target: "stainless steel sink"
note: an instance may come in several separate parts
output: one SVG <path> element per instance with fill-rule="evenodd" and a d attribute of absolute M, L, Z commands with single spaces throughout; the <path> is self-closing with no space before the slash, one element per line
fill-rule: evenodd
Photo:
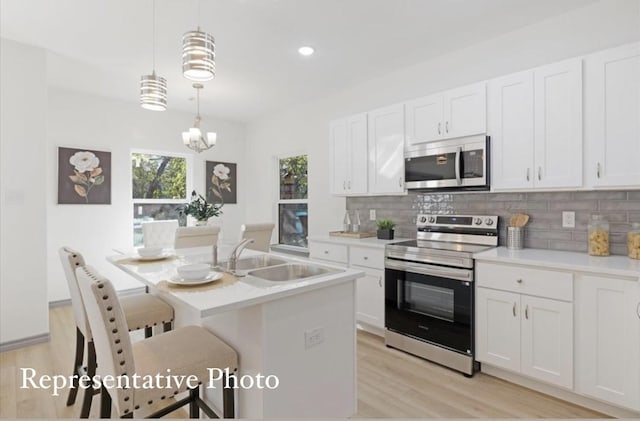
<path fill-rule="evenodd" d="M 236 271 L 244 271 L 253 269 L 262 268 L 278 265 L 281 265 L 287 263 L 286 260 L 267 255 L 258 255 L 260 256 L 255 256 L 238 259 L 236 265 Z M 226 268 L 228 262 L 224 261 L 219 264 L 222 268 Z"/>
<path fill-rule="evenodd" d="M 247 274 L 255 277 L 274 282 L 283 282 L 302 279 L 325 274 L 334 273 L 337 271 L 326 268 L 311 265 L 301 264 L 285 264 L 287 265 L 276 266 L 260 269 L 252 270 Z"/>

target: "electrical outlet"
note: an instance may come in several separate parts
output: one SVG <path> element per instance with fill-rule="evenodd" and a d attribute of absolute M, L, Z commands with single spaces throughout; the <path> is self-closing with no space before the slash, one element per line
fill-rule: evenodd
<path fill-rule="evenodd" d="M 317 328 L 305 331 L 305 348 L 310 348 L 318 345 L 324 342 L 324 327 L 319 327 L 321 328 Z"/>
<path fill-rule="evenodd" d="M 370 214 L 369 218 L 371 221 L 375 221 L 376 219 L 376 210 L 374 209 L 370 209 Z"/>
<path fill-rule="evenodd" d="M 562 224 L 563 228 L 575 228 L 575 212 L 571 211 L 563 211 L 562 214 Z"/>

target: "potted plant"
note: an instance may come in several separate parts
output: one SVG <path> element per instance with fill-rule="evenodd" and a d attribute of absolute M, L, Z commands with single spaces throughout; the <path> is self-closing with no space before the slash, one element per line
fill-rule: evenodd
<path fill-rule="evenodd" d="M 383 219 L 376 221 L 377 229 L 377 239 L 385 239 L 390 240 L 394 238 L 394 227 L 397 225 L 390 219 Z"/>
<path fill-rule="evenodd" d="M 178 208 L 178 210 L 181 216 L 189 215 L 197 220 L 196 225 L 205 225 L 210 217 L 222 215 L 221 209 L 224 204 L 214 204 L 210 203 L 201 195 L 194 190 L 191 195 L 191 202 L 182 207 Z"/>

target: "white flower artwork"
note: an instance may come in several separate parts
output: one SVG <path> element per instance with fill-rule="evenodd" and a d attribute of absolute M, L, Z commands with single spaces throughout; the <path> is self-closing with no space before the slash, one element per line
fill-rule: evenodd
<path fill-rule="evenodd" d="M 206 193 L 207 201 L 220 204 L 233 204 L 237 203 L 237 164 L 233 163 L 217 162 L 206 161 Z"/>
<path fill-rule="evenodd" d="M 111 153 L 61 147 L 58 150 L 58 204 L 111 204 Z"/>

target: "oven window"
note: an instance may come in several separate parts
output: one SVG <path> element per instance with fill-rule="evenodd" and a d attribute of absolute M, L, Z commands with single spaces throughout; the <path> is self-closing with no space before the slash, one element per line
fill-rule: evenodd
<path fill-rule="evenodd" d="M 409 281 L 405 281 L 404 290 L 404 307 L 408 310 L 451 322 L 454 322 L 454 291 L 451 289 L 428 285 Z"/>

